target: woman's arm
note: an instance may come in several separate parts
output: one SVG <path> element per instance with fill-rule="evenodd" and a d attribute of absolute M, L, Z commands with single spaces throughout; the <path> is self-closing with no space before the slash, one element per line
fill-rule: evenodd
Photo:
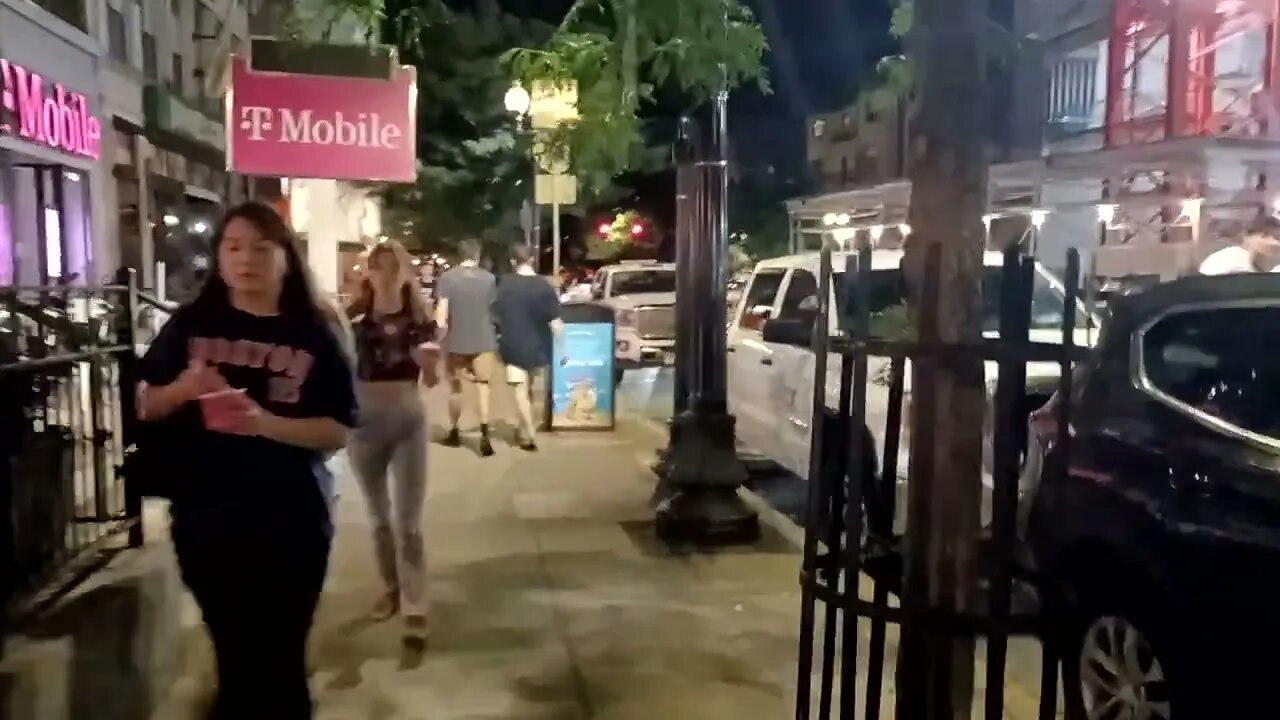
<path fill-rule="evenodd" d="M 336 451 L 346 446 L 349 429 L 335 419 L 327 417 L 305 418 L 287 418 L 262 411 L 258 416 L 255 429 L 257 435 L 286 444 L 319 451 Z"/>

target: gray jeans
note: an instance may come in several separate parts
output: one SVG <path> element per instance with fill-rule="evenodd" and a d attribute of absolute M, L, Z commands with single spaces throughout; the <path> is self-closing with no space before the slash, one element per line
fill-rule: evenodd
<path fill-rule="evenodd" d="M 426 467 L 428 440 L 428 427 L 425 410 L 417 393 L 409 391 L 404 398 L 391 399 L 362 393 L 360 408 L 360 426 L 353 432 L 348 449 L 352 467 L 365 495 L 373 526 L 376 557 L 381 575 L 389 591 L 399 593 L 401 609 L 404 615 L 425 615 L 427 609 L 426 592 L 426 563 L 423 524 L 423 510 L 427 484 Z"/>

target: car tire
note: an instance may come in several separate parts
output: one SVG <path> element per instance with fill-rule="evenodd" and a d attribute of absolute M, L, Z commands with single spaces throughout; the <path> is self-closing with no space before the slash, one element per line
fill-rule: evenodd
<path fill-rule="evenodd" d="M 1108 703 L 1144 707 L 1146 714 L 1132 715 L 1153 720 L 1183 720 L 1190 717 L 1183 676 L 1169 640 L 1174 637 L 1160 607 L 1164 602 L 1161 595 L 1114 571 L 1100 572 L 1095 568 L 1089 571 L 1092 578 L 1075 587 L 1070 607 L 1053 613 L 1061 622 L 1051 623 L 1060 629 L 1059 646 L 1061 651 L 1064 713 L 1067 720 L 1089 720 L 1094 709 Z M 1144 678 L 1144 682 L 1133 682 L 1136 677 Z"/>

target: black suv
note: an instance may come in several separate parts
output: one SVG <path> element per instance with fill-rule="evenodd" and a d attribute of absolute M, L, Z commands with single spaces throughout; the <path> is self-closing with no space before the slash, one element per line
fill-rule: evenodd
<path fill-rule="evenodd" d="M 1187 278 L 1110 301 L 1110 316 L 1095 353 L 1080 370 L 1071 407 L 1072 438 L 1067 447 L 1050 447 L 1044 457 L 1040 483 L 1029 499 L 1026 536 L 1047 611 L 1062 644 L 1068 718 L 1170 720 L 1280 717 L 1280 278 L 1279 274 Z"/>

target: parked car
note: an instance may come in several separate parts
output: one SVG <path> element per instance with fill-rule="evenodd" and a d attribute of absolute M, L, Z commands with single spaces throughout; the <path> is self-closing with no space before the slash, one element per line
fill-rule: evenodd
<path fill-rule="evenodd" d="M 1260 274 L 1186 278 L 1148 288 L 1138 294 L 1112 296 L 1099 347 L 1079 369 L 1071 403 L 1072 438 L 1068 447 L 1053 447 L 1029 465 L 1045 468 L 1027 499 L 1026 540 L 1051 625 L 1061 632 L 1068 717 L 1173 719 L 1271 717 L 1277 705 L 1273 683 L 1280 665 L 1280 461 L 1280 361 L 1270 339 L 1280 332 L 1280 277 Z"/>
<path fill-rule="evenodd" d="M 608 306 L 615 315 L 615 366 L 618 379 L 625 369 L 674 365 L 675 333 L 675 264 L 652 261 L 631 261 L 603 267 L 598 270 L 591 286 L 590 300 Z"/>
<path fill-rule="evenodd" d="M 808 478 L 815 359 L 807 341 L 816 314 L 820 255 L 811 253 L 761 261 L 756 267 L 730 324 L 728 343 L 728 402 L 737 422 L 737 435 L 743 446 L 802 478 Z M 1065 293 L 1061 282 L 1044 268 L 1037 265 L 1032 301 L 1031 340 L 1041 342 L 1060 342 Z M 902 250 L 881 249 L 872 251 L 869 296 L 871 313 L 881 314 L 903 303 Z M 996 335 L 1003 254 L 988 251 L 984 257 L 983 293 L 987 334 Z M 1027 415 L 1049 398 L 1060 375 L 1060 365 L 1053 363 L 1030 363 L 1027 370 L 1028 406 L 1022 409 Z M 882 448 L 888 408 L 888 387 L 874 382 L 867 392 L 866 418 L 877 448 Z M 844 321 L 837 298 L 845 297 L 845 254 L 837 253 L 833 259 L 833 284 L 828 332 L 840 333 Z M 833 353 L 828 362 L 826 407 L 833 413 L 838 406 L 840 357 Z M 1080 308 L 1075 343 L 1087 346 L 1091 335 L 1088 318 Z M 869 376 L 884 377 L 887 360 L 873 357 L 869 363 Z M 995 363 L 987 363 L 987 387 L 993 396 L 996 379 Z M 905 433 L 898 467 L 905 471 L 909 438 Z M 827 443 L 828 452 L 840 453 L 842 444 Z"/>

